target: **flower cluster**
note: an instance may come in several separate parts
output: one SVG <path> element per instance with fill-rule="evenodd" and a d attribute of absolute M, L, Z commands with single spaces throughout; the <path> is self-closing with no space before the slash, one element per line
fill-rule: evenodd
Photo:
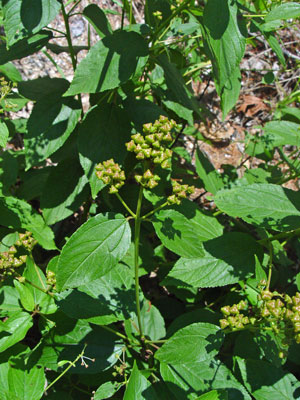
<path fill-rule="evenodd" d="M 37 244 L 36 238 L 35 240 L 32 236 L 32 233 L 28 231 L 24 232 L 26 233 L 19 233 L 19 239 L 16 243 L 16 246 L 22 246 L 28 251 L 32 251 L 33 247 Z"/>
<path fill-rule="evenodd" d="M 152 189 L 156 186 L 157 186 L 160 179 L 160 178 L 158 175 L 154 174 L 148 169 L 143 175 L 137 175 L 135 176 L 135 180 L 144 187 L 147 188 Z"/>
<path fill-rule="evenodd" d="M 193 193 L 195 189 L 194 186 L 190 186 L 186 184 L 181 184 L 174 180 L 172 180 L 172 190 L 173 188 L 172 194 L 167 199 L 169 204 L 177 204 L 177 205 L 181 204 L 181 200 L 184 198 L 187 198 L 187 196 Z"/>
<path fill-rule="evenodd" d="M 243 329 L 247 324 L 255 322 L 247 317 L 249 316 L 247 316 L 240 312 L 247 309 L 247 303 L 243 300 L 236 304 L 235 304 L 231 306 L 225 306 L 221 308 L 221 312 L 222 312 L 225 318 L 220 320 L 220 325 L 222 329 L 224 329 L 228 327 L 234 330 Z"/>
<path fill-rule="evenodd" d="M 23 247 L 26 251 L 31 251 L 34 246 L 37 242 L 32 236 L 32 233 L 28 231 L 24 233 L 19 233 L 19 238 L 17 242 L 6 251 L 0 253 L 0 283 L 4 281 L 8 276 L 13 276 L 15 273 L 15 269 L 19 267 L 25 263 L 28 255 L 21 255 L 17 256 L 18 251 L 17 247 Z"/>
<path fill-rule="evenodd" d="M 170 159 L 172 156 L 172 151 L 168 148 L 166 148 L 166 144 L 171 143 L 173 139 L 172 140 L 171 130 L 177 126 L 176 122 L 172 120 L 170 121 L 166 116 L 160 116 L 160 118 L 153 123 L 144 124 L 143 129 L 144 136 L 138 133 L 131 136 L 131 141 L 126 144 L 127 150 L 135 153 L 138 160 L 142 160 L 147 159 L 152 160 L 154 164 L 158 164 L 165 169 L 170 167 Z"/>
<path fill-rule="evenodd" d="M 124 172 L 119 165 L 120 164 L 115 163 L 113 159 L 108 160 L 103 162 L 104 163 L 99 163 L 96 167 L 96 174 L 98 178 L 104 183 L 110 185 L 109 194 L 113 194 L 117 193 L 120 188 L 124 185 L 126 177 Z"/>
<path fill-rule="evenodd" d="M 56 284 L 56 275 L 53 271 L 49 270 L 46 273 L 46 281 L 47 285 L 52 286 L 55 290 Z"/>
<path fill-rule="evenodd" d="M 257 307 L 251 311 L 252 316 L 248 316 L 243 313 L 247 308 L 247 304 L 244 300 L 232 306 L 226 306 L 221 308 L 224 318 L 220 320 L 220 325 L 223 329 L 228 328 L 232 330 L 232 331 L 247 328 L 247 326 L 260 326 L 262 329 L 266 326 L 277 334 L 280 332 L 285 332 L 286 342 L 289 343 L 294 338 L 296 343 L 300 344 L 300 294 L 298 291 L 294 296 L 284 295 L 277 292 L 276 291 L 272 292 L 268 290 L 262 290 L 259 296 L 259 302 Z"/>

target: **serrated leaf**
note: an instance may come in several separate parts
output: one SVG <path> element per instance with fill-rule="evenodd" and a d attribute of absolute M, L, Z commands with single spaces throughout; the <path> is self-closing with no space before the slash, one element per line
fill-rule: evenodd
<path fill-rule="evenodd" d="M 202 395 L 198 398 L 195 400 L 228 400 L 228 396 L 226 391 L 222 390 L 213 390 L 211 391 L 206 393 Z"/>
<path fill-rule="evenodd" d="M 0 122 L 0 145 L 1 147 L 5 147 L 7 143 L 9 136 L 9 131 L 5 123 L 1 121 Z"/>
<path fill-rule="evenodd" d="M 135 361 L 124 396 L 123 400 L 145 400 L 149 399 L 154 400 L 158 400 L 150 382 L 144 377 L 138 369 Z"/>
<path fill-rule="evenodd" d="M 215 197 L 215 203 L 220 210 L 233 217 L 239 217 L 248 222 L 266 228 L 281 231 L 287 231 L 299 228 L 300 218 L 300 196 L 299 192 L 295 192 L 277 185 L 271 184 L 253 184 L 219 191 Z"/>
<path fill-rule="evenodd" d="M 84 8 L 83 12 L 83 16 L 89 21 L 96 31 L 97 33 L 101 38 L 112 33 L 112 29 L 108 20 L 103 10 L 95 4 L 89 4 L 88 6 Z"/>
<path fill-rule="evenodd" d="M 107 399 L 111 397 L 119 390 L 120 386 L 115 382 L 116 383 L 109 381 L 101 385 L 100 386 L 96 391 L 93 397 L 94 399 L 95 400 L 103 400 Z"/>
<path fill-rule="evenodd" d="M 201 114 L 199 106 L 195 100 L 193 96 L 186 86 L 186 84 L 181 74 L 178 70 L 175 65 L 170 62 L 166 54 L 162 54 L 157 57 L 157 62 L 163 69 L 166 82 L 168 88 L 172 94 L 172 102 L 176 101 L 181 107 L 181 114 L 183 109 L 186 109 L 185 116 L 186 114 L 186 118 L 189 118 L 189 123 L 193 122 L 191 116 L 189 112 L 190 110 L 194 112 L 201 117 Z"/>
<path fill-rule="evenodd" d="M 297 399 L 299 398 L 300 384 L 298 380 L 292 374 L 287 372 L 280 368 L 277 368 L 268 362 L 255 360 L 246 360 L 238 359 L 238 363 L 244 383 L 247 388 L 256 400 L 286 400 Z"/>
<path fill-rule="evenodd" d="M 183 257 L 190 258 L 200 257 L 204 255 L 203 242 L 221 235 L 224 230 L 217 220 L 217 219 L 204 213 L 197 208 L 193 206 L 191 202 L 184 202 L 182 206 L 176 209 L 162 210 L 156 213 L 152 221 L 157 235 L 165 246 L 170 250 Z"/>
<path fill-rule="evenodd" d="M 18 82 L 22 80 L 22 77 L 20 73 L 14 64 L 10 62 L 7 63 L 3 65 L 0 65 L 0 72 L 4 74 L 7 78 L 13 82 Z"/>
<path fill-rule="evenodd" d="M 41 29 L 45 27 L 55 18 L 61 7 L 57 0 L 40 0 L 38 3 L 34 0 L 10 0 L 3 2 L 3 16 L 4 20 L 3 23 L 7 39 L 7 43 L 9 47 L 22 39 L 40 31 Z"/>
<path fill-rule="evenodd" d="M 7 312 L 7 311 L 11 312 L 18 311 L 22 311 L 22 308 L 19 301 L 19 297 L 18 293 L 16 289 L 10 286 L 5 285 L 0 288 L 0 299 L 1 297 L 0 310 L 1 314 L 3 314 L 2 311 Z"/>
<path fill-rule="evenodd" d="M 211 193 L 214 194 L 220 189 L 224 186 L 221 176 L 211 163 L 207 156 L 203 154 L 201 150 L 197 148 L 196 157 L 196 171 L 199 177 L 202 181 L 206 190 Z"/>
<path fill-rule="evenodd" d="M 69 89 L 64 96 L 71 96 L 80 93 L 94 93 L 101 92 L 112 89 L 129 80 L 135 73 L 140 57 L 145 64 L 148 56 L 148 50 L 146 42 L 143 37 L 135 32 L 128 32 L 121 30 L 107 36 L 93 46 L 85 57 L 78 66 L 75 73 L 74 78 Z"/>
<path fill-rule="evenodd" d="M 3 151 L 0 157 L 0 194 L 9 196 L 11 193 L 11 186 L 15 184 L 18 176 L 19 166 L 18 160 L 14 153 L 9 151 Z"/>
<path fill-rule="evenodd" d="M 141 309 L 141 321 L 144 335 L 148 336 L 152 340 L 158 340 L 165 337 L 166 333 L 165 324 L 163 317 L 159 311 L 156 307 L 146 300 L 144 300 L 143 305 Z M 136 316 L 134 320 L 135 324 L 134 326 L 138 326 L 138 320 Z M 137 333 L 135 329 L 133 330 Z"/>
<path fill-rule="evenodd" d="M 251 236 L 243 233 L 232 232 L 227 233 L 222 236 L 203 243 L 204 255 L 196 258 L 188 259 L 183 257 L 178 260 L 163 282 L 165 285 L 175 285 L 181 283 L 194 287 L 210 287 L 223 286 L 235 283 L 249 275 L 255 272 L 255 254 L 261 256 L 262 252 L 261 248 Z"/>
<path fill-rule="evenodd" d="M 75 290 L 63 292 L 58 296 L 59 306 L 65 314 L 72 318 L 79 319 L 84 319 L 95 324 L 106 325 L 119 320 L 130 318 L 131 314 L 135 312 L 135 293 L 133 285 L 133 275 L 129 267 L 123 264 L 119 264 L 102 277 L 85 285 L 79 286 L 78 291 Z"/>
<path fill-rule="evenodd" d="M 56 100 L 45 98 L 38 102 L 35 106 L 28 120 L 27 126 L 28 132 L 24 139 L 26 163 L 26 169 L 43 161 L 51 155 L 63 145 L 73 131 L 79 119 L 81 112 L 81 110 L 78 102 L 71 99 L 56 99 Z"/>
<path fill-rule="evenodd" d="M 26 311 L 33 311 L 34 309 L 35 304 L 33 296 L 31 292 L 25 285 L 21 283 L 17 280 L 14 280 L 14 285 L 18 292 L 19 293 L 20 301 L 23 307 Z"/>
<path fill-rule="evenodd" d="M 74 233 L 63 248 L 58 262 L 57 281 L 57 290 L 61 291 L 68 288 L 74 288 L 92 281 L 104 275 L 111 270 L 126 253 L 129 248 L 131 240 L 131 233 L 129 225 L 126 219 L 120 214 L 109 213 L 104 215 L 100 214 L 95 217 L 91 218 Z"/>
<path fill-rule="evenodd" d="M 9 398 L 16 400 L 39 400 L 43 396 L 46 380 L 44 370 L 35 366 L 29 370 L 23 363 L 19 361 L 16 366 L 9 368 L 8 373 L 8 381 L 9 393 L 8 391 Z"/>
<path fill-rule="evenodd" d="M 280 4 L 271 10 L 265 17 L 265 21 L 268 22 L 276 20 L 285 19 L 289 19 L 296 18 L 300 16 L 300 4 L 295 2 L 286 2 L 288 3 L 284 3 Z"/>
<path fill-rule="evenodd" d="M 228 86 L 225 93 L 224 91 L 225 86 L 237 75 L 237 69 L 244 54 L 247 34 L 244 21 L 238 14 L 237 2 L 218 0 L 209 0 L 204 8 L 202 29 L 203 29 L 204 42 L 207 53 L 212 62 L 214 78 L 216 85 L 216 89 L 222 100 L 222 105 L 227 107 L 223 109 L 223 118 L 225 113 L 233 103 L 226 100 L 222 99 L 224 94 L 228 98 Z M 234 96 L 237 97 L 237 90 L 235 87 Z M 216 25 L 216 20 L 219 21 Z"/>
<path fill-rule="evenodd" d="M 77 159 L 72 158 L 64 160 L 51 170 L 51 172 L 45 184 L 40 201 L 40 206 L 43 212 L 43 215 L 47 224 L 51 225 L 66 218 L 74 213 L 88 197 L 88 181 Z"/>
<path fill-rule="evenodd" d="M 25 57 L 41 50 L 48 42 L 53 36 L 52 32 L 48 31 L 41 31 L 38 33 L 28 38 L 19 41 L 13 45 L 8 49 L 6 48 L 6 44 L 0 44 L 0 64 L 4 64 L 11 61 Z"/>
<path fill-rule="evenodd" d="M 2 215 L 1 224 L 10 228 L 17 229 L 22 228 L 26 229 L 31 232 L 40 245 L 46 249 L 56 249 L 56 246 L 54 242 L 54 236 L 53 232 L 45 223 L 42 217 L 33 210 L 29 204 L 22 200 L 12 197 L 7 197 L 5 198 L 0 198 L 0 214 Z"/>
<path fill-rule="evenodd" d="M 199 322 L 189 325 L 177 331 L 155 354 L 155 356 L 160 362 L 175 365 L 187 364 L 211 359 L 217 354 L 225 336 L 218 326 L 212 324 Z"/>
<path fill-rule="evenodd" d="M 20 311 L 21 312 L 10 313 L 8 318 L 3 324 L 3 328 L 1 333 L 0 331 L 0 353 L 22 340 L 25 336 L 27 332 L 33 324 L 32 319 L 30 314 Z"/>
<path fill-rule="evenodd" d="M 49 334 L 45 335 L 42 342 L 31 355 L 28 361 L 28 365 L 37 365 L 46 367 L 57 371 L 58 362 L 65 360 L 72 361 L 82 352 L 85 343 L 87 345 L 85 349 L 84 356 L 89 358 L 84 359 L 89 368 L 85 368 L 79 360 L 72 368 L 72 374 L 95 374 L 107 369 L 114 365 L 118 360 L 124 347 L 124 342 L 114 334 L 98 326 L 92 325 L 85 321 L 71 319 L 61 312 L 57 312 L 52 316 L 48 316 L 55 324 L 55 330 L 49 332 Z M 88 359 L 95 359 L 94 362 Z"/>
<path fill-rule="evenodd" d="M 287 145 L 287 144 L 296 146 L 300 146 L 300 125 L 294 122 L 286 121 L 270 121 L 265 124 L 264 128 L 265 135 L 267 135 L 267 140 L 271 142 L 274 147 L 276 146 Z"/>
<path fill-rule="evenodd" d="M 160 367 L 161 374 L 169 389 L 173 393 L 175 400 L 181 400 L 186 398 L 196 400 L 198 396 L 212 389 L 220 390 L 221 389 L 225 389 L 228 395 L 228 400 L 250 400 L 251 398 L 242 384 L 238 382 L 229 369 L 218 360 L 212 359 L 202 362 L 195 362 L 187 364 L 183 363 L 179 363 L 175 365 L 162 363 Z M 188 398 L 185 393 L 190 393 Z"/>
<path fill-rule="evenodd" d="M 30 283 L 25 283 L 25 285 L 32 295 L 35 306 L 39 309 L 42 314 L 50 314 L 54 313 L 57 309 L 57 307 L 52 296 L 45 292 L 48 287 L 46 278 L 43 272 L 35 263 L 32 257 L 27 257 L 26 267 L 22 275 L 30 282 L 37 286 L 33 287 Z"/>
<path fill-rule="evenodd" d="M 122 164 L 127 154 L 125 143 L 130 140 L 131 127 L 125 111 L 121 107 L 111 104 L 112 105 L 98 106 L 92 109 L 86 116 L 79 129 L 78 144 L 78 148 L 81 165 L 90 183 L 93 198 L 95 198 L 98 192 L 105 186 L 103 182 L 96 177 L 95 168 L 97 164 L 113 157 L 115 162 Z"/>
<path fill-rule="evenodd" d="M 40 101 L 46 98 L 48 100 L 53 99 L 54 104 L 60 97 L 69 87 L 69 83 L 66 79 L 58 78 L 51 78 L 47 76 L 26 81 L 22 81 L 18 83 L 18 90 L 21 95 L 28 99 L 36 101 Z"/>

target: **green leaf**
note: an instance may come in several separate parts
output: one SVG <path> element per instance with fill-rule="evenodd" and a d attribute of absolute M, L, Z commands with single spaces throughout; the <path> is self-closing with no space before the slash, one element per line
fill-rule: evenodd
<path fill-rule="evenodd" d="M 20 0 L 8 0 L 3 2 L 3 7 L 4 27 L 6 35 L 8 47 L 26 37 L 38 32 L 49 24 L 55 17 L 59 11 L 61 6 L 57 0 L 39 0 L 38 4 L 35 0 L 28 0 L 24 1 Z"/>
<path fill-rule="evenodd" d="M 98 35 L 102 38 L 112 33 L 112 29 L 108 20 L 103 10 L 95 4 L 89 4 L 88 6 L 84 8 L 83 12 L 83 16 L 88 20 L 96 31 Z"/>
<path fill-rule="evenodd" d="M 52 32 L 48 31 L 40 31 L 39 33 L 28 38 L 19 41 L 13 45 L 8 49 L 6 48 L 6 44 L 0 44 L 0 63 L 1 65 L 13 60 L 20 59 L 27 56 L 39 51 L 44 47 L 53 36 Z"/>
<path fill-rule="evenodd" d="M 151 122 L 154 123 L 159 117 L 161 115 L 167 116 L 166 112 L 160 107 L 154 103 L 148 100 L 144 99 L 138 99 L 131 97 L 127 97 L 124 102 L 124 108 L 129 118 L 129 120 L 133 122 L 136 130 L 141 132 L 143 128 L 143 124 Z"/>
<path fill-rule="evenodd" d="M 92 398 L 95 400 L 103 400 L 107 399 L 111 397 L 119 390 L 120 386 L 118 383 L 116 383 L 108 381 L 101 385 L 100 386 L 96 391 Z"/>
<path fill-rule="evenodd" d="M 76 231 L 71 237 L 62 250 L 59 261 L 57 275 L 57 287 L 58 291 L 69 288 L 77 287 L 92 281 L 104 275 L 112 269 L 125 255 L 130 246 L 131 238 L 131 233 L 129 225 L 126 219 L 120 214 L 109 213 L 104 215 L 100 214 L 95 217 L 91 218 Z"/>
<path fill-rule="evenodd" d="M 101 278 L 92 281 L 85 285 L 79 286 L 78 291 L 70 290 L 63 292 L 57 296 L 61 310 L 71 318 L 80 319 L 85 319 L 93 324 L 106 325 L 119 320 L 123 320 L 129 318 L 135 311 L 135 293 L 133 285 L 133 274 L 131 269 L 127 266 L 123 264 L 119 264 Z"/>
<path fill-rule="evenodd" d="M 10 367 L 8 371 L 8 377 L 9 395 L 11 399 L 18 400 L 39 400 L 43 396 L 46 380 L 44 370 L 40 368 L 36 367 L 29 369 L 23 364 L 19 361 L 15 367 Z"/>
<path fill-rule="evenodd" d="M 54 370 L 58 370 L 58 363 L 63 364 L 64 359 L 69 365 L 69 361 L 73 361 L 82 352 L 85 343 L 87 345 L 84 354 L 88 369 L 81 365 L 81 361 L 77 362 L 75 367 L 72 367 L 72 374 L 94 374 L 110 368 L 118 361 L 124 347 L 124 343 L 114 334 L 98 326 L 91 325 L 86 321 L 70 319 L 63 312 L 59 312 L 52 315 L 48 316 L 55 324 L 55 329 L 47 334 L 44 338 L 40 346 L 36 348 L 27 363 L 30 364 L 43 366 Z M 87 358 L 95 359 L 94 362 Z"/>
<path fill-rule="evenodd" d="M 156 233 L 166 248 L 183 257 L 190 258 L 200 257 L 204 255 L 203 242 L 222 235 L 223 229 L 216 218 L 208 215 L 198 209 L 193 203 L 187 201 L 182 204 L 182 206 L 176 209 L 162 210 L 156 213 L 153 219 L 153 223 Z"/>
<path fill-rule="evenodd" d="M 33 311 L 34 309 L 35 304 L 33 296 L 30 290 L 26 286 L 15 279 L 14 281 L 14 285 L 18 292 L 19 293 L 20 301 L 23 307 L 26 311 Z"/>
<path fill-rule="evenodd" d="M 10 62 L 7 63 L 3 65 L 0 65 L 0 72 L 6 76 L 7 78 L 13 82 L 18 82 L 22 80 L 22 77 L 20 73 L 14 64 Z"/>
<path fill-rule="evenodd" d="M 221 107 L 223 114 L 223 118 L 227 115 L 230 110 L 234 107 L 239 97 L 241 85 L 241 76 L 240 67 L 238 66 L 232 73 L 224 85 L 222 92 L 221 99 Z"/>
<path fill-rule="evenodd" d="M 52 166 L 36 169 L 32 169 L 26 172 L 21 173 L 20 179 L 23 181 L 18 188 L 16 192 L 17 197 L 21 198 L 27 201 L 34 199 L 41 196 L 43 191 L 44 186 L 50 174 L 54 167 Z"/>
<path fill-rule="evenodd" d="M 263 32 L 264 36 L 272 50 L 273 50 L 278 58 L 279 62 L 285 67 L 286 67 L 286 63 L 284 54 L 282 50 L 279 42 L 275 36 L 274 33 L 270 32 Z"/>
<path fill-rule="evenodd" d="M 39 101 L 45 99 L 50 102 L 56 103 L 63 93 L 67 90 L 69 86 L 69 82 L 65 79 L 59 78 L 51 78 L 48 76 L 26 81 L 22 81 L 18 83 L 18 89 L 20 94 L 26 98 L 35 101 Z"/>
<path fill-rule="evenodd" d="M 7 143 L 9 136 L 9 131 L 5 123 L 1 121 L 0 122 L 0 145 L 1 147 L 5 147 Z"/>
<path fill-rule="evenodd" d="M 11 312 L 18 311 L 22 311 L 21 304 L 20 306 L 19 299 L 19 295 L 16 289 L 12 287 L 4 285 L 0 289 L 0 295 L 1 301 L 0 306 L 0 310 L 1 316 L 3 313 L 2 311 L 8 312 L 7 311 Z"/>
<path fill-rule="evenodd" d="M 232 232 L 227 233 L 222 236 L 203 243 L 204 255 L 196 258 L 180 258 L 162 283 L 170 286 L 171 285 L 182 282 L 189 286 L 196 287 L 210 287 L 223 286 L 235 283 L 244 278 L 250 274 L 255 272 L 255 254 L 261 255 L 262 251 L 261 248 L 251 236 L 243 233 Z"/>
<path fill-rule="evenodd" d="M 88 182 L 77 159 L 72 158 L 64 160 L 51 170 L 51 172 L 45 184 L 41 197 L 40 204 L 45 220 L 48 225 L 51 225 L 66 218 L 74 213 L 86 199 L 89 193 L 87 184 Z"/>
<path fill-rule="evenodd" d="M 272 9 L 265 17 L 265 21 L 268 22 L 276 20 L 287 19 L 298 18 L 300 15 L 300 4 L 295 2 L 286 2 L 288 3 L 283 3 Z"/>
<path fill-rule="evenodd" d="M 75 128 L 81 114 L 81 110 L 78 102 L 72 99 L 52 99 L 45 98 L 36 104 L 31 114 L 27 124 L 28 132 L 24 138 L 25 153 L 26 161 L 26 169 L 43 161 L 51 155 L 63 145 Z"/>
<path fill-rule="evenodd" d="M 164 320 L 161 314 L 157 308 L 148 301 L 144 299 L 143 305 L 141 311 L 141 320 L 143 329 L 143 333 L 147 336 L 152 340 L 158 340 L 166 336 L 165 324 Z M 136 316 L 134 320 L 136 326 L 138 326 L 138 320 Z M 135 332 L 136 334 L 136 329 Z"/>
<path fill-rule="evenodd" d="M 197 309 L 193 311 L 183 313 L 178 317 L 168 326 L 167 333 L 167 337 L 169 337 L 182 328 L 186 326 L 199 321 L 214 324 L 219 326 L 219 321 L 222 317 L 222 314 L 211 311 L 210 309 L 203 308 L 201 309 Z"/>
<path fill-rule="evenodd" d="M 49 294 L 44 292 L 48 287 L 46 278 L 42 270 L 36 265 L 34 261 L 31 257 L 27 257 L 26 267 L 24 271 L 23 276 L 30 282 L 36 286 L 35 288 L 29 283 L 26 282 L 25 285 L 32 295 L 35 306 L 39 308 L 40 312 L 43 314 L 51 314 L 58 310 L 53 298 Z M 43 289 L 41 290 L 37 288 Z"/>
<path fill-rule="evenodd" d="M 203 16 L 203 23 L 202 27 L 205 47 L 207 53 L 212 62 L 214 78 L 217 91 L 222 100 L 222 105 L 223 117 L 233 103 L 227 100 L 230 90 L 229 82 L 237 79 L 237 69 L 244 54 L 247 34 L 244 21 L 238 13 L 237 3 L 226 0 L 211 0 L 205 5 Z M 235 99 L 237 96 L 237 88 L 235 83 L 233 92 Z M 223 95 L 225 95 L 227 101 L 224 101 Z"/>
<path fill-rule="evenodd" d="M 3 195 L 11 195 L 11 186 L 15 184 L 18 176 L 19 164 L 15 152 L 7 151 L 3 151 L 0 157 L 0 193 L 2 192 Z"/>
<path fill-rule="evenodd" d="M 109 104 L 104 106 L 97 106 L 87 113 L 86 117 L 79 128 L 78 145 L 78 149 L 80 157 L 80 162 L 85 173 L 90 182 L 92 193 L 92 197 L 95 198 L 98 192 L 105 186 L 103 182 L 96 177 L 95 171 L 95 167 L 98 163 L 114 157 L 115 162 L 122 164 L 127 154 L 125 143 L 130 140 L 131 127 L 125 111 L 121 108 L 113 104 Z"/>
<path fill-rule="evenodd" d="M 228 400 L 228 396 L 226 391 L 222 390 L 213 390 L 211 391 L 206 393 L 200 396 L 197 400 Z"/>
<path fill-rule="evenodd" d="M 3 324 L 3 328 L 1 333 L 0 331 L 0 352 L 2 352 L 20 341 L 24 338 L 26 334 L 33 324 L 32 320 L 31 315 L 25 312 L 19 311 L 21 312 L 10 313 L 8 318 Z"/>
<path fill-rule="evenodd" d="M 22 228 L 26 229 L 33 233 L 33 235 L 40 245 L 46 249 L 56 249 L 56 246 L 53 240 L 54 239 L 54 235 L 52 231 L 45 223 L 42 217 L 34 211 L 29 204 L 22 200 L 12 197 L 8 197 L 4 198 L 0 198 L 0 214 L 3 216 L 1 220 L 1 224 L 8 227 L 17 229 Z"/>
<path fill-rule="evenodd" d="M 256 400 L 286 400 L 297 399 L 299 398 L 300 384 L 298 380 L 291 374 L 284 371 L 283 369 L 274 367 L 272 364 L 262 361 L 254 360 L 246 360 L 238 359 L 238 363 L 244 383 L 247 388 Z"/>
<path fill-rule="evenodd" d="M 170 8 L 170 3 L 166 0 L 146 0 L 145 11 L 145 19 L 146 23 L 155 27 L 157 27 L 158 19 L 152 14 L 160 10 L 162 17 L 162 18 L 159 23 L 161 23 L 171 16 L 172 12 Z"/>
<path fill-rule="evenodd" d="M 10 367 L 8 362 L 6 363 L 1 363 L 0 366 L 0 398 L 3 400 L 10 400 L 8 392 L 9 392 L 8 383 L 8 372 Z"/>
<path fill-rule="evenodd" d="M 215 203 L 220 210 L 233 217 L 239 217 L 248 222 L 266 228 L 281 231 L 287 231 L 299 228 L 300 218 L 300 197 L 299 193 L 273 184 L 253 184 L 250 185 L 219 191 L 215 197 Z"/>
<path fill-rule="evenodd" d="M 146 42 L 142 36 L 134 32 L 127 32 L 123 30 L 115 32 L 105 37 L 91 48 L 87 55 L 78 66 L 75 73 L 74 78 L 69 89 L 64 96 L 69 96 L 81 93 L 95 93 L 116 88 L 130 79 L 134 75 L 140 58 L 142 58 L 144 64 L 148 56 L 148 50 Z"/>
<path fill-rule="evenodd" d="M 287 144 L 296 146 L 300 146 L 300 125 L 294 122 L 286 121 L 273 121 L 265 123 L 264 130 L 266 136 L 267 134 L 267 140 L 271 142 L 274 147 L 276 146 L 287 145 Z"/>
<path fill-rule="evenodd" d="M 228 400 L 250 400 L 251 398 L 245 388 L 237 380 L 226 366 L 219 361 L 213 359 L 202 362 L 184 363 L 179 363 L 175 365 L 162 363 L 160 367 L 161 374 L 169 389 L 173 393 L 175 400 L 181 400 L 186 398 L 196 400 L 199 395 L 213 389 L 219 390 L 221 389 L 225 389 L 228 395 Z"/>
<path fill-rule="evenodd" d="M 138 369 L 137 365 L 135 360 L 134 364 L 125 393 L 123 399 L 126 400 L 140 400 L 145 399 L 158 400 L 154 390 L 151 386 L 151 384 L 143 375 Z"/>
<path fill-rule="evenodd" d="M 173 365 L 180 364 L 178 365 L 199 362 L 211 359 L 217 354 L 222 344 L 224 338 L 224 334 L 218 326 L 212 324 L 199 322 L 189 325 L 179 330 L 155 353 L 155 357 L 162 363 L 169 363 Z"/>
<path fill-rule="evenodd" d="M 176 101 L 180 106 L 180 114 L 185 108 L 185 118 L 188 118 L 189 123 L 193 122 L 189 111 L 194 111 L 198 116 L 202 117 L 201 116 L 200 108 L 192 94 L 188 89 L 182 75 L 176 67 L 175 65 L 170 62 L 166 54 L 162 54 L 157 57 L 157 63 L 163 68 L 166 84 L 168 88 L 172 94 L 172 102 Z"/>
<path fill-rule="evenodd" d="M 203 182 L 205 189 L 210 193 L 214 194 L 220 189 L 224 186 L 222 179 L 218 171 L 214 167 L 211 163 L 206 155 L 204 155 L 200 149 L 197 149 L 196 156 L 196 171 L 199 177 Z"/>

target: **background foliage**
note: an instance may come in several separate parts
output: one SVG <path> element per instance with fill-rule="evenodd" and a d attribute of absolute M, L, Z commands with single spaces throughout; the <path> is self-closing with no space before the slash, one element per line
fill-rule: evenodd
<path fill-rule="evenodd" d="M 80 8 L 81 0 L 1 0 L 0 82 L 1 86 L 0 157 L 0 252 L 0 399 L 139 399 L 264 400 L 300 398 L 299 369 L 300 315 L 299 235 L 300 231 L 299 156 L 300 139 L 299 76 L 292 79 L 288 92 L 283 90 L 278 74 L 297 72 L 299 56 L 283 49 L 281 32 L 299 32 L 300 4 L 288 1 L 175 0 L 115 1 L 110 9 L 93 4 Z M 215 143 L 204 135 L 199 126 L 209 127 L 220 112 L 224 123 L 229 112 L 239 110 L 236 105 L 247 74 L 241 67 L 247 48 L 256 51 L 262 43 L 266 46 L 264 52 L 272 52 L 278 67 L 264 72 L 263 85 L 284 92 L 277 104 L 260 103 L 259 108 L 268 110 L 268 117 L 262 127 L 248 132 L 242 144 L 244 151 L 239 164 L 216 168 L 196 142 L 200 139 L 213 149 Z M 16 61 L 39 52 L 45 53 L 57 70 L 56 77 L 45 76 L 27 80 L 21 77 Z M 106 159 L 126 174 L 126 183 L 112 194 L 111 181 L 98 179 Z M 84 17 L 88 28 L 87 43 L 75 46 L 69 23 L 77 15 Z M 69 55 L 73 71 L 72 80 L 68 80 L 53 56 Z M 211 80 L 218 96 L 217 110 L 204 96 Z M 52 22 L 59 15 L 65 25 L 63 31 L 53 28 Z M 198 83 L 205 86 L 197 97 L 193 86 Z M 112 13 L 120 23 L 118 27 L 110 25 Z M 59 45 L 55 40 L 60 37 L 66 38 L 66 46 Z M 144 144 L 148 134 L 148 144 L 136 150 L 140 140 Z M 98 39 L 91 45 L 92 32 Z M 195 144 L 193 152 L 188 146 L 191 141 Z M 163 137 L 171 134 L 169 143 Z"/>

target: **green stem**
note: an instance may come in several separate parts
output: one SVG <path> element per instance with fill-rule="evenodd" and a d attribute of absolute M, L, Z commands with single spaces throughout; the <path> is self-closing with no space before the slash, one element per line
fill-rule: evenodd
<path fill-rule="evenodd" d="M 271 280 L 272 275 L 273 257 L 273 252 L 272 245 L 269 241 L 269 257 L 268 274 L 266 289 L 268 291 L 269 291 Z"/>
<path fill-rule="evenodd" d="M 142 218 L 141 220 L 140 216 L 141 208 L 142 204 L 143 192 L 143 188 L 141 185 L 140 187 L 138 199 L 135 219 L 134 242 L 134 247 L 135 251 L 134 255 L 135 275 L 135 289 L 136 307 L 138 322 L 140 334 L 141 339 L 144 339 L 143 330 L 141 319 L 141 314 L 139 294 L 139 269 L 138 271 L 139 265 L 139 252 L 140 230 Z"/>
<path fill-rule="evenodd" d="M 66 31 L 66 36 L 69 49 L 72 63 L 72 66 L 75 73 L 77 61 L 76 60 L 75 53 L 73 47 L 70 29 L 69 22 L 69 18 L 66 12 L 65 7 L 62 0 L 61 5 L 62 13 L 65 25 Z"/>
<path fill-rule="evenodd" d="M 130 339 L 126 336 L 111 328 L 107 326 L 103 325 L 101 327 L 106 330 L 112 333 L 113 333 L 123 339 L 130 342 Z"/>
<path fill-rule="evenodd" d="M 65 375 L 68 370 L 73 366 L 75 367 L 76 362 L 82 357 L 83 357 L 85 350 L 87 345 L 85 345 L 82 351 L 76 358 L 73 362 L 70 362 L 69 366 L 53 381 L 45 388 L 44 393 L 50 389 L 63 375 Z"/>
<path fill-rule="evenodd" d="M 133 8 L 133 0 L 131 0 L 130 3 L 130 8 L 129 19 L 130 29 L 132 24 Z"/>
<path fill-rule="evenodd" d="M 126 203 L 122 198 L 118 192 L 117 191 L 116 195 L 119 200 L 127 211 L 130 213 L 133 218 L 136 218 L 136 215 L 134 213 L 129 207 Z"/>
<path fill-rule="evenodd" d="M 23 279 L 20 280 L 21 284 L 23 282 L 30 284 L 33 287 L 41 291 L 46 294 L 50 295 L 52 297 L 55 295 L 51 292 L 47 291 L 47 289 L 44 289 L 35 284 L 27 279 L 20 275 L 17 275 Z"/>
<path fill-rule="evenodd" d="M 283 232 L 272 236 L 267 238 L 263 239 L 257 241 L 259 244 L 264 245 L 271 241 L 282 239 L 290 239 L 290 238 L 299 234 L 300 234 L 300 228 L 297 228 L 296 230 L 289 232 Z"/>
<path fill-rule="evenodd" d="M 146 219 L 153 214 L 162 208 L 168 205 L 169 204 L 167 200 L 166 202 L 157 207 L 148 213 L 141 217 L 141 220 L 145 220 Z"/>
<path fill-rule="evenodd" d="M 158 34 L 164 30 L 168 26 L 172 19 L 182 11 L 192 0 L 185 0 L 167 19 L 160 25 L 154 33 L 152 37 L 157 38 Z M 156 42 L 158 40 L 154 40 L 152 47 Z"/>

